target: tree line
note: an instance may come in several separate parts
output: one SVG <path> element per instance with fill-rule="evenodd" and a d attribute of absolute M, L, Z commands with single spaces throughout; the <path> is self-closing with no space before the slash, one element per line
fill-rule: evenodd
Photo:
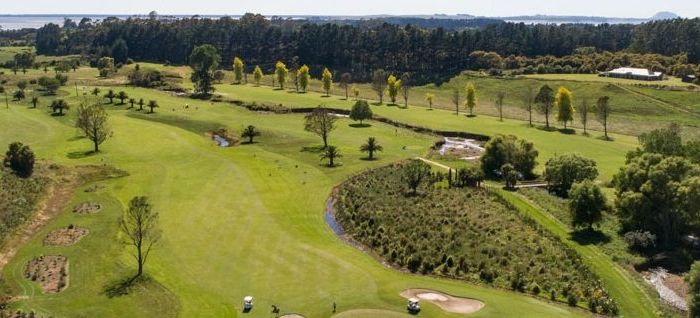
<path fill-rule="evenodd" d="M 472 66 L 469 54 L 478 50 L 495 52 L 503 56 L 567 56 L 582 47 L 593 47 L 600 51 L 614 52 L 627 49 L 642 53 L 659 51 L 649 39 L 665 37 L 664 42 L 668 44 L 662 53 L 668 55 L 688 53 L 689 62 L 697 62 L 700 57 L 690 49 L 698 45 L 695 37 L 672 37 L 662 34 L 663 27 L 623 25 L 532 25 L 509 23 L 501 23 L 459 31 L 447 31 L 441 28 L 423 29 L 409 25 L 403 27 L 386 23 L 367 27 L 329 23 L 321 24 L 290 20 L 268 19 L 260 15 L 247 14 L 238 20 L 226 17 L 217 20 L 200 18 L 170 20 L 109 18 L 98 24 L 82 23 L 77 27 L 66 28 L 51 23 L 37 30 L 36 45 L 38 54 L 81 54 L 99 57 L 106 56 L 182 64 L 189 64 L 189 56 L 194 47 L 207 43 L 212 44 L 220 53 L 223 61 L 231 61 L 235 55 L 246 59 L 250 65 L 258 65 L 266 72 L 271 72 L 276 67 L 271 61 L 283 60 L 290 61 L 290 66 L 297 66 L 298 61 L 305 61 L 313 72 L 321 72 L 323 65 L 342 72 L 350 72 L 356 80 L 367 81 L 371 79 L 373 70 L 381 68 L 393 73 L 406 72 L 413 74 L 416 83 L 441 82 Z M 681 23 L 685 29 L 700 25 L 700 19 L 657 22 L 652 26 Z"/>

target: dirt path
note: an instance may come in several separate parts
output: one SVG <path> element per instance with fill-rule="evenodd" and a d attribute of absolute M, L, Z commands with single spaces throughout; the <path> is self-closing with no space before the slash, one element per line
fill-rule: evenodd
<path fill-rule="evenodd" d="M 449 171 L 450 170 L 454 171 L 456 170 L 448 166 L 431 160 L 424 158 L 420 157 L 416 157 L 415 159 L 420 160 L 430 165 L 432 165 Z"/>

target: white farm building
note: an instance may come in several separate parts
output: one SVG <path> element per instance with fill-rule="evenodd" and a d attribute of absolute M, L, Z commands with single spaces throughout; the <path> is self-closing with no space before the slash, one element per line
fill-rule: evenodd
<path fill-rule="evenodd" d="M 600 76 L 629 79 L 639 80 L 654 81 L 658 81 L 663 80 L 663 73 L 659 72 L 653 72 L 647 69 L 640 68 L 636 68 L 622 67 L 606 72 L 601 73 Z"/>

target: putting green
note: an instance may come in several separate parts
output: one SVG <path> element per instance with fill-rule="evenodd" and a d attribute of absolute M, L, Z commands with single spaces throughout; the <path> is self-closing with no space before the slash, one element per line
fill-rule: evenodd
<path fill-rule="evenodd" d="M 114 135 L 97 155 L 84 155 L 91 147 L 88 141 L 78 138 L 69 116 L 58 118 L 49 116 L 44 109 L 31 109 L 14 105 L 9 109 L 0 109 L 0 126 L 13 128 L 0 130 L 0 145 L 17 140 L 30 144 L 39 157 L 65 164 L 108 164 L 130 172 L 129 177 L 101 182 L 106 187 L 98 193 L 78 192 L 72 202 L 97 201 L 105 205 L 99 214 L 78 216 L 67 211 L 23 248 L 2 272 L 7 284 L 14 292 L 27 297 L 12 306 L 58 317 L 120 317 L 129 316 L 240 317 L 241 301 L 245 295 L 255 295 L 256 305 L 249 317 L 267 317 L 273 304 L 288 312 L 295 312 L 310 317 L 329 316 L 334 302 L 344 311 L 366 307 L 402 313 L 406 302 L 397 293 L 408 288 L 427 288 L 481 300 L 487 306 L 472 317 L 543 317 L 588 316 L 587 312 L 536 299 L 525 295 L 452 281 L 402 273 L 385 267 L 371 257 L 337 239 L 324 222 L 323 209 L 331 188 L 354 173 L 394 161 L 424 154 L 435 138 L 377 123 L 368 128 L 351 128 L 349 120 L 341 120 L 329 140 L 342 151 L 341 166 L 333 169 L 324 167 L 312 146 L 317 146 L 321 139 L 304 131 L 302 115 L 271 115 L 255 113 L 223 104 L 180 99 L 153 91 L 128 89 L 132 97 L 158 100 L 161 106 L 157 114 L 145 115 L 126 110 L 121 106 L 110 112 Z M 128 248 L 119 241 L 116 220 L 129 199 L 136 195 L 148 195 L 159 212 L 163 238 L 145 268 L 152 279 L 125 296 L 110 297 L 106 289 L 133 271 L 134 267 Z M 59 294 L 43 295 L 39 288 L 22 277 L 22 266 L 34 255 L 57 253 L 69 256 L 71 283 L 67 290 Z M 248 124 L 256 125 L 263 133 L 256 144 L 225 149 L 218 147 L 202 133 L 208 128 L 227 127 L 236 132 Z M 72 223 L 90 229 L 91 234 L 74 246 L 49 248 L 42 245 L 43 233 Z M 385 148 L 378 161 L 364 161 L 358 147 L 370 136 L 376 137 Z M 425 306 L 421 315 L 427 317 L 459 316 L 447 314 L 435 306 Z M 181 107 L 185 102 L 192 106 L 187 111 Z"/>

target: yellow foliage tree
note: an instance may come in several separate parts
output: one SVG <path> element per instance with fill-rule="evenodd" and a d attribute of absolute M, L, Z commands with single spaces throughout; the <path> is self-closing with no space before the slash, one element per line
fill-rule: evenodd
<path fill-rule="evenodd" d="M 474 116 L 473 111 L 477 104 L 477 99 L 475 86 L 471 82 L 466 85 L 466 105 L 469 111 L 470 116 Z"/>
<path fill-rule="evenodd" d="M 390 75 L 387 80 L 387 95 L 390 97 L 392 104 L 396 104 L 396 99 L 401 88 L 402 84 L 401 80 L 397 79 L 394 75 Z"/>
<path fill-rule="evenodd" d="M 283 62 L 279 61 L 278 61 L 275 66 L 275 73 L 276 77 L 281 89 L 284 89 L 284 85 L 285 85 L 288 73 L 288 70 L 286 66 Z"/>
<path fill-rule="evenodd" d="M 326 94 L 326 96 L 330 96 L 330 91 L 332 87 L 333 83 L 333 75 L 331 71 L 327 68 L 324 68 L 322 75 L 323 88 Z"/>
<path fill-rule="evenodd" d="M 244 70 L 244 63 L 242 59 L 238 57 L 235 57 L 233 61 L 233 66 L 234 76 L 237 83 L 240 84 L 242 83 Z"/>
<path fill-rule="evenodd" d="M 564 87 L 559 87 L 555 99 L 555 104 L 558 110 L 557 117 L 557 121 L 564 123 L 564 129 L 567 129 L 567 123 L 574 120 L 573 118 L 575 111 L 573 104 L 573 97 L 571 91 Z"/>
<path fill-rule="evenodd" d="M 253 73 L 254 78 L 257 86 L 260 86 L 260 83 L 264 75 L 264 74 L 259 66 L 256 66 Z"/>
<path fill-rule="evenodd" d="M 300 86 L 303 92 L 306 92 L 307 87 L 310 80 L 309 67 L 306 65 L 302 65 L 297 72 L 297 77 L 299 82 L 299 86 Z"/>

